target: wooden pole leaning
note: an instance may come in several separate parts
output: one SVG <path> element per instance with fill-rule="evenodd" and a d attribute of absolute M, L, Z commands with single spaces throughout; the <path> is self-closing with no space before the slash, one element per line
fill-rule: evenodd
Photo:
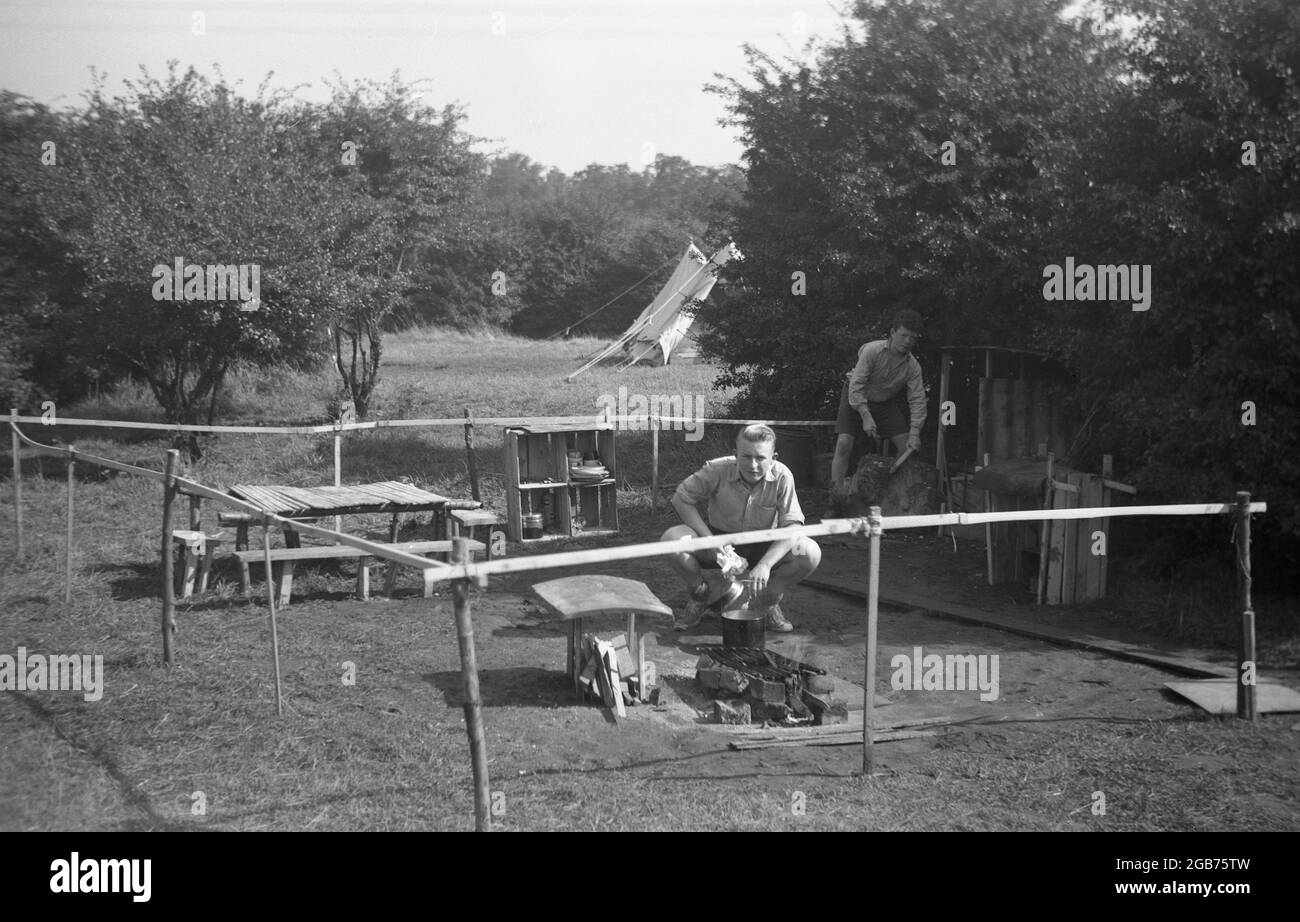
<path fill-rule="evenodd" d="M 179 464 L 179 451 L 174 449 L 167 452 L 165 461 L 162 536 L 162 618 L 163 652 L 164 661 L 167 666 L 173 665 L 174 659 L 175 604 L 174 558 L 172 542 L 174 502 L 177 491 L 175 480 L 176 470 Z"/>
<path fill-rule="evenodd" d="M 1251 597 L 1252 583 L 1250 549 L 1250 493 L 1245 491 L 1236 493 L 1235 528 L 1235 548 L 1237 563 L 1238 606 L 1240 613 L 1241 636 L 1237 676 L 1237 717 L 1253 721 L 1257 720 L 1257 676 L 1254 615 Z"/>
<path fill-rule="evenodd" d="M 68 446 L 67 453 L 67 522 L 65 568 L 65 610 L 70 610 L 72 593 L 72 565 L 74 538 L 74 506 L 75 484 L 75 451 L 72 446 Z"/>
<path fill-rule="evenodd" d="M 467 454 L 467 468 L 470 479 L 471 492 L 472 498 L 476 501 L 480 501 L 480 492 L 474 438 L 474 424 L 470 408 L 464 407 L 465 420 L 464 437 Z"/>
<path fill-rule="evenodd" d="M 22 511 L 20 443 L 17 425 L 18 412 L 17 408 L 11 408 L 10 420 L 11 430 L 11 441 L 15 515 L 15 542 L 16 546 L 15 563 L 20 562 L 24 556 Z"/>
<path fill-rule="evenodd" d="M 263 520 L 263 539 L 265 578 L 271 634 L 275 689 L 275 699 L 277 716 L 283 716 L 283 708 L 280 661 L 279 657 L 275 594 L 275 586 L 272 577 L 272 567 L 269 525 Z"/>
<path fill-rule="evenodd" d="M 471 752 L 474 786 L 475 831 L 490 831 L 489 784 L 486 749 L 482 719 L 482 711 L 469 598 L 470 581 L 467 577 L 453 581 L 453 594 L 456 625 L 459 643 L 465 699 L 464 708 L 466 727 Z M 471 555 L 467 540 L 460 537 L 453 539 L 452 560 L 456 565 L 470 563 Z"/>
<path fill-rule="evenodd" d="M 1041 524 L 1039 536 L 1039 564 L 1036 588 L 1036 602 L 1039 606 L 1044 603 L 1047 581 L 1047 570 L 1050 563 L 1049 547 L 1050 534 L 1056 523 L 1045 519 Z M 1056 491 L 1054 487 L 1054 454 L 1049 450 L 1046 455 L 1046 476 L 1042 501 L 1042 508 L 1051 510 L 1054 506 Z"/>
<path fill-rule="evenodd" d="M 652 473 L 651 496 L 651 508 L 652 514 L 656 514 L 659 494 L 659 420 L 657 416 L 652 415 L 650 419 L 652 446 Z"/>
<path fill-rule="evenodd" d="M 874 769 L 874 757 L 872 735 L 876 662 L 879 594 L 880 547 L 882 530 L 881 507 L 873 506 L 869 508 L 868 523 L 869 545 L 869 568 L 867 625 L 865 645 L 862 773 L 864 778 L 870 777 Z"/>
<path fill-rule="evenodd" d="M 987 578 L 989 586 L 995 586 L 994 569 L 993 529 L 991 522 L 985 522 Z M 985 498 L 985 512 L 994 512 L 994 507 L 993 493 L 988 489 L 984 490 Z M 983 456 L 983 466 L 987 468 L 990 464 L 990 454 L 986 452 Z"/>

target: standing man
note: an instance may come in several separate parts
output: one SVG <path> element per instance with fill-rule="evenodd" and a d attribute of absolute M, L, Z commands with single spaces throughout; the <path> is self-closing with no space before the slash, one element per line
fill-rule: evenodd
<path fill-rule="evenodd" d="M 921 430 L 926 418 L 926 397 L 920 364 L 911 351 L 921 337 L 923 322 L 919 314 L 910 310 L 901 310 L 894 315 L 888 338 L 866 343 L 860 348 L 856 365 L 849 374 L 842 392 L 836 427 L 837 438 L 831 471 L 831 491 L 847 489 L 848 468 L 856 438 L 861 432 L 872 438 L 889 438 L 900 455 L 907 448 L 919 451 Z"/>
<path fill-rule="evenodd" d="M 775 459 L 775 433 L 767 425 L 750 425 L 737 436 L 735 456 L 712 459 L 678 486 L 671 503 L 684 524 L 668 529 L 660 540 L 671 541 L 721 534 L 804 525 L 804 518 L 796 493 L 794 477 L 789 468 Z M 754 595 L 750 606 L 765 610 L 767 628 L 781 633 L 795 630 L 780 608 L 785 590 L 813 573 L 821 559 L 820 547 L 809 538 L 798 536 L 772 542 L 735 545 L 735 551 L 747 561 Z M 687 630 L 699 623 L 706 611 L 720 612 L 741 594 L 742 587 L 718 573 L 717 586 L 711 586 L 705 570 L 719 570 L 715 548 L 670 555 L 669 561 L 689 592 L 685 614 L 676 622 L 676 630 Z"/>

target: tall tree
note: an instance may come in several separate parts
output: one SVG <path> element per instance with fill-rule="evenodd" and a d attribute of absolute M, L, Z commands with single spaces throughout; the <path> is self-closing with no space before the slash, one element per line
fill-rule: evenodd
<path fill-rule="evenodd" d="M 319 283 L 325 264 L 311 217 L 321 212 L 321 175 L 302 154 L 293 109 L 281 93 L 244 99 L 222 80 L 212 82 L 192 69 L 178 75 L 174 61 L 165 80 L 148 76 L 127 84 L 126 95 L 109 98 L 98 84 L 89 95 L 87 109 L 70 116 L 68 141 L 60 147 L 57 167 L 47 172 L 37 231 L 60 241 L 81 285 L 74 302 L 63 304 L 67 335 L 82 360 L 148 383 L 169 422 L 195 423 L 211 416 L 227 372 L 237 361 L 305 363 L 323 306 Z M 244 266 L 249 283 L 257 266 L 261 301 L 251 311 L 229 290 L 225 300 L 209 300 L 207 266 Z M 159 283 L 181 260 L 183 275 L 163 290 Z M 197 280 L 184 275 L 185 265 L 203 268 Z"/>
<path fill-rule="evenodd" d="M 879 333 L 891 312 L 902 307 L 921 311 L 933 337 L 972 344 L 1023 341 L 1041 318 L 1041 301 L 1031 272 L 1038 238 L 1060 197 L 1063 163 L 1077 125 L 1110 90 L 1116 54 L 1087 21 L 1062 19 L 1063 2 L 1026 4 L 1012 0 L 893 0 L 882 3 L 857 2 L 841 37 L 810 62 L 781 63 L 750 48 L 748 81 L 725 77 L 717 86 L 744 138 L 749 187 L 736 218 L 736 242 L 748 258 L 738 270 L 746 283 L 703 314 L 717 333 L 705 343 L 727 362 L 726 383 L 745 386 L 753 409 L 801 414 L 829 411 L 858 345 Z"/>

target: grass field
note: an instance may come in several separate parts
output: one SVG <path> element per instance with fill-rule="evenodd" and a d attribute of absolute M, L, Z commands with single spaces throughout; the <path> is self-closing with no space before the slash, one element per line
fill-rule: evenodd
<path fill-rule="evenodd" d="M 474 822 L 456 640 L 447 593 L 429 603 L 408 571 L 394 600 L 353 601 L 351 563 L 298 575 L 294 603 L 279 614 L 279 633 L 287 705 L 284 719 L 274 714 L 265 600 L 242 600 L 228 563 L 211 593 L 178 606 L 177 666 L 161 665 L 158 576 L 161 489 L 155 483 L 78 467 L 72 604 L 63 605 L 64 467 L 59 459 L 24 460 L 25 562 L 14 565 L 12 486 L 6 454 L 0 500 L 0 650 L 102 654 L 106 686 L 99 702 L 64 692 L 0 694 L 0 829 L 467 829 Z M 1168 675 L 896 611 L 882 614 L 882 658 L 915 642 L 984 644 L 1027 666 L 1008 691 L 1008 710 L 1000 721 L 967 720 L 938 739 L 882 746 L 883 772 L 866 783 L 851 776 L 861 757 L 856 747 L 729 751 L 718 731 L 640 707 L 625 727 L 611 726 L 600 708 L 577 706 L 565 681 L 561 633 L 537 618 L 527 585 L 571 570 L 498 579 L 473 599 L 497 826 L 509 829 L 1292 829 L 1300 827 L 1300 747 L 1290 714 L 1252 724 L 1209 718 L 1157 694 Z M 712 389 L 713 369 L 696 365 L 597 371 L 567 385 L 562 378 L 599 344 L 591 340 L 541 342 L 423 330 L 391 340 L 372 418 L 531 416 L 592 414 L 602 393 L 706 394 L 710 413 L 720 413 L 727 396 Z M 343 440 L 343 482 L 404 478 L 450 496 L 470 495 L 461 429 L 356 432 Z M 1154 641 L 1195 642 L 1230 659 L 1231 625 L 1225 627 L 1220 599 L 1230 588 L 1148 583 L 1114 563 L 1125 596 L 1087 613 L 1142 629 Z M 240 482 L 319 484 L 332 480 L 331 438 L 236 435 L 202 439 L 204 455 L 186 474 L 217 488 Z M 219 422 L 288 423 L 321 418 L 334 382 L 331 375 L 237 374 Z M 621 543 L 652 539 L 674 519 L 670 509 L 649 510 L 649 435 L 619 434 Z M 860 609 L 850 601 L 808 592 L 809 643 L 840 656 L 848 678 L 861 677 Z M 30 431 L 32 436 L 160 470 L 168 441 L 149 435 L 56 427 Z M 890 544 L 895 579 L 907 557 L 942 554 L 934 580 L 990 607 L 1020 602 L 951 579 L 980 565 L 978 547 L 952 554 L 934 541 Z M 1260 658 L 1294 680 L 1298 630 L 1293 599 L 1260 599 Z M 734 429 L 708 426 L 703 441 L 663 438 L 663 482 L 671 486 L 706 458 L 725 453 Z M 128 389 L 59 412 L 65 417 L 155 419 L 148 394 Z M 500 433 L 478 430 L 478 459 L 486 505 L 502 508 Z M 675 588 L 656 564 L 643 562 L 621 569 L 676 604 Z M 669 630 L 656 645 L 666 664 L 680 644 Z M 1108 792 L 1109 813 L 1093 812 L 1096 791 Z M 342 682 L 346 662 L 355 666 L 356 684 Z M 385 520 L 356 522 L 379 533 Z M 567 547 L 600 546 L 589 538 Z"/>

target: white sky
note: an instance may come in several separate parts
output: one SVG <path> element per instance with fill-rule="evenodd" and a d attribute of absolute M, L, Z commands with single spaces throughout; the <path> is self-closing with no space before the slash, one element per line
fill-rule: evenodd
<path fill-rule="evenodd" d="M 733 130 L 716 124 L 725 113 L 719 97 L 702 92 L 716 70 L 737 78 L 745 75 L 741 44 L 748 42 L 779 58 L 799 52 L 808 37 L 833 38 L 842 26 L 838 0 L 739 0 L 279 0 L 0 0 L 0 87 L 60 108 L 80 104 L 93 66 L 107 74 L 111 91 L 143 65 L 160 77 L 169 58 L 213 76 L 214 62 L 250 96 L 268 71 L 274 70 L 273 86 L 311 85 L 298 95 L 315 101 L 325 97 L 323 82 L 337 70 L 345 79 L 386 79 L 398 68 L 405 83 L 427 78 L 430 104 L 461 103 L 468 113 L 465 130 L 497 141 L 484 149 L 516 150 L 569 174 L 591 163 L 627 163 L 638 171 L 658 153 L 673 154 L 706 166 L 738 161 L 741 149 Z M 202 13 L 205 34 L 194 34 L 195 13 Z"/>

